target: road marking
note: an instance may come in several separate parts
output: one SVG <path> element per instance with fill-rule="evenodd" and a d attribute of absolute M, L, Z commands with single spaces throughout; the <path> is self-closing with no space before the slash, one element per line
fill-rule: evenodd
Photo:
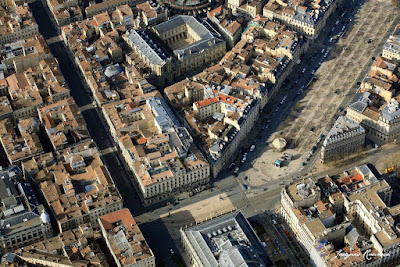
<path fill-rule="evenodd" d="M 116 152 L 117 150 L 115 146 L 111 147 L 104 149 L 98 152 L 102 153 L 100 154 L 104 156 L 105 155 Z"/>
<path fill-rule="evenodd" d="M 60 35 L 47 39 L 46 40 L 46 41 L 48 45 L 58 42 L 63 41 L 62 37 Z"/>
<path fill-rule="evenodd" d="M 91 103 L 80 107 L 79 108 L 82 113 L 83 112 L 87 110 L 95 108 L 95 106 Z"/>

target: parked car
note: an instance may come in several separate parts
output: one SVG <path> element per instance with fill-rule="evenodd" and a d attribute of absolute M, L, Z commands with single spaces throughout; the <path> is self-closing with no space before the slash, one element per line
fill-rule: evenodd
<path fill-rule="evenodd" d="M 249 187 L 245 184 L 242 184 L 243 187 L 246 191 L 248 188 Z"/>
<path fill-rule="evenodd" d="M 254 152 L 254 150 L 256 146 L 254 145 L 253 144 L 250 148 L 251 153 L 253 150 Z"/>

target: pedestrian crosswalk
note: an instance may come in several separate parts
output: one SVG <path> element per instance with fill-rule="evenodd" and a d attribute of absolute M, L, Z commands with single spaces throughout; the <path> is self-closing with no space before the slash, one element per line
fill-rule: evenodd
<path fill-rule="evenodd" d="M 48 45 L 58 42 L 62 41 L 62 39 L 60 35 L 57 36 L 53 37 L 52 37 L 48 39 L 46 39 L 46 41 Z"/>

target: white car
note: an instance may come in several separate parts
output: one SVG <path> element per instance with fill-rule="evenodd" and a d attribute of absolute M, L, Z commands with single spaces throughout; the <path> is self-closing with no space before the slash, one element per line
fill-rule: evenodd
<path fill-rule="evenodd" d="M 255 145 L 252 145 L 250 148 L 251 153 L 253 150 L 254 152 L 255 146 Z"/>

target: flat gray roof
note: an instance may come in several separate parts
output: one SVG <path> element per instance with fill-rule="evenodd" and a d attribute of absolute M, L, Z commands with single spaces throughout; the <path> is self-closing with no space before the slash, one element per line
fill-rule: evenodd
<path fill-rule="evenodd" d="M 140 32 L 137 32 L 136 30 L 132 30 L 126 35 L 129 40 L 152 64 L 156 65 L 160 65 L 162 66 L 166 64 L 166 61 L 167 57 L 164 53 L 150 37 L 148 37 L 144 31 Z"/>
<path fill-rule="evenodd" d="M 212 220 L 184 230 L 184 233 L 193 247 L 204 266 L 212 267 L 219 266 L 274 266 L 265 250 L 246 219 L 240 211 L 235 212 L 216 218 Z"/>

